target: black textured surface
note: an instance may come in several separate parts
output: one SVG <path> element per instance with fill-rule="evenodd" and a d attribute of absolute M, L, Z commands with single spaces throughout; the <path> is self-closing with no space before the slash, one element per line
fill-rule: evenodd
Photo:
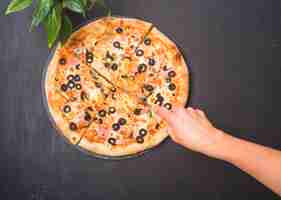
<path fill-rule="evenodd" d="M 40 85 L 42 71 L 49 52 L 46 43 L 46 36 L 42 29 L 29 33 L 29 26 L 32 13 L 30 9 L 7 17 L 2 16 L 5 8 L 9 0 L 1 0 L 0 5 L 0 53 L 0 163 L 0 199 L 44 200 L 79 199 L 221 199 L 279 199 L 272 192 L 244 173 L 225 162 L 212 159 L 184 149 L 170 141 L 166 142 L 159 148 L 139 158 L 120 161 L 110 161 L 95 159 L 83 154 L 62 140 L 51 126 L 43 106 Z M 237 0 L 233 1 L 215 0 L 211 1 L 195 0 L 148 0 L 115 0 L 110 2 L 114 14 L 142 18 L 154 22 L 165 33 L 177 42 L 187 55 L 192 56 L 192 88 L 191 105 L 204 109 L 215 124 L 237 136 L 259 143 L 281 149 L 280 107 L 281 97 L 280 93 L 281 77 L 281 16 L 280 1 L 268 1 L 264 0 L 248 1 Z M 78 24 L 84 20 L 76 16 L 72 16 Z M 99 12 L 89 15 L 93 17 L 103 13 Z"/>

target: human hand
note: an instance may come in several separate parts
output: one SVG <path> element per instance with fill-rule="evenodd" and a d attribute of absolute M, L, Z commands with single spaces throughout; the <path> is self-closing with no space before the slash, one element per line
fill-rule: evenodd
<path fill-rule="evenodd" d="M 190 107 L 186 109 L 179 107 L 175 108 L 171 111 L 169 111 L 164 108 L 160 107 L 154 108 L 155 112 L 167 122 L 169 127 L 169 132 L 171 137 L 175 142 L 184 146 L 192 150 L 197 151 L 203 153 L 212 157 L 219 157 L 221 151 L 220 144 L 222 142 L 223 132 L 215 128 L 207 118 L 204 112 L 198 109 L 194 109 Z"/>

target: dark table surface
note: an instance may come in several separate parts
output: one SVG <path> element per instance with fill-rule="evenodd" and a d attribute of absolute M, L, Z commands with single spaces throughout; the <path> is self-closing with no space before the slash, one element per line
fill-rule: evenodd
<path fill-rule="evenodd" d="M 42 28 L 32 33 L 28 31 L 32 13 L 31 9 L 6 17 L 2 14 L 9 0 L 1 0 L 0 5 L 0 66 L 0 189 L 0 199 L 14 199 L 30 200 L 93 199 L 225 199 L 279 199 L 276 195 L 245 173 L 225 162 L 217 160 L 186 150 L 169 140 L 159 148 L 139 158 L 120 161 L 109 161 L 97 159 L 83 154 L 67 143 L 52 128 L 42 103 L 41 86 L 42 71 L 49 53 L 46 43 L 46 36 Z M 112 9 L 113 14 L 138 17 L 155 23 L 166 34 L 176 40 L 186 55 L 192 57 L 192 91 L 190 105 L 204 109 L 213 123 L 236 136 L 276 148 L 281 149 L 280 105 L 281 99 L 280 91 L 281 81 L 281 14 L 280 1 L 257 0 L 253 2 L 240 0 L 231 1 L 215 0 L 211 1 L 195 0 L 133 0 L 108 1 Z M 99 10 L 95 10 L 90 13 L 90 18 L 104 14 Z M 85 20 L 77 16 L 72 16 L 77 25 Z"/>

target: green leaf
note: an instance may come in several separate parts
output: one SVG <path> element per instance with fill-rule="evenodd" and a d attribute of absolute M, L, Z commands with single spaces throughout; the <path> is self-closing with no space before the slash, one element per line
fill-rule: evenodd
<path fill-rule="evenodd" d="M 34 27 L 39 25 L 45 18 L 49 13 L 54 4 L 54 0 L 38 0 L 35 10 L 33 14 L 33 16 L 31 25 L 30 29 L 31 31 Z"/>
<path fill-rule="evenodd" d="M 48 35 L 48 47 L 51 48 L 56 40 L 60 32 L 62 21 L 62 8 L 61 4 L 57 4 L 54 8 L 52 8 L 50 12 L 44 21 L 44 27 Z"/>
<path fill-rule="evenodd" d="M 32 4 L 32 0 L 12 0 L 8 6 L 5 13 L 7 15 L 11 13 L 17 12 L 22 10 L 28 7 Z"/>
<path fill-rule="evenodd" d="M 66 15 L 64 15 L 62 20 L 61 35 L 61 39 L 64 43 L 68 37 L 69 37 L 72 32 L 72 23 L 68 16 Z"/>
<path fill-rule="evenodd" d="M 149 117 L 152 118 L 153 116 L 153 115 L 152 111 L 149 111 Z"/>
<path fill-rule="evenodd" d="M 65 7 L 75 12 L 80 13 L 85 17 L 85 8 L 84 3 L 80 0 L 64 0 L 63 3 L 63 7 Z"/>
<path fill-rule="evenodd" d="M 109 7 L 107 14 L 108 17 L 111 17 L 112 16 L 112 12 L 110 8 Z"/>
<path fill-rule="evenodd" d="M 81 0 L 85 8 L 87 7 L 89 2 L 87 1 L 89 0 Z"/>

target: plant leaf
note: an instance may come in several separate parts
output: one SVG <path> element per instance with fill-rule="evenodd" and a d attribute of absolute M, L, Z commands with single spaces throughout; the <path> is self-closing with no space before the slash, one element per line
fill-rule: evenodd
<path fill-rule="evenodd" d="M 44 20 L 44 26 L 46 31 L 48 35 L 48 47 L 51 48 L 56 40 L 60 32 L 62 21 L 62 8 L 61 4 L 57 4 L 54 8 L 52 8 L 50 12 Z"/>
<path fill-rule="evenodd" d="M 62 42 L 65 42 L 68 37 L 69 37 L 72 32 L 72 23 L 68 16 L 66 15 L 64 15 L 62 19 L 62 24 L 61 31 L 60 33 Z"/>
<path fill-rule="evenodd" d="M 34 27 L 39 25 L 49 13 L 54 4 L 54 0 L 38 0 L 35 10 L 33 14 L 32 22 L 31 25 L 30 29 L 31 31 Z"/>
<path fill-rule="evenodd" d="M 75 12 L 80 13 L 85 17 L 85 8 L 84 3 L 80 0 L 64 0 L 63 3 L 63 7 L 65 7 Z"/>
<path fill-rule="evenodd" d="M 12 0 L 8 6 L 6 10 L 5 15 L 9 15 L 8 14 L 20 11 L 28 7 L 32 4 L 32 0 Z"/>

